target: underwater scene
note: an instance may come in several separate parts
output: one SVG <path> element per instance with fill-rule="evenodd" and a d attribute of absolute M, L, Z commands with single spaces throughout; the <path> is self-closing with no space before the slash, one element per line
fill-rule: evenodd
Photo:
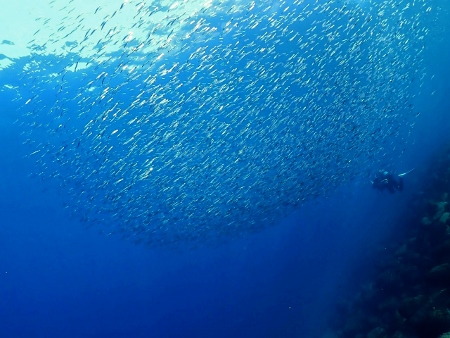
<path fill-rule="evenodd" d="M 0 338 L 38 337 L 269 338 L 450 338 L 450 3 L 446 0 L 59 0 L 2 0 L 0 15 L 0 321 Z"/>

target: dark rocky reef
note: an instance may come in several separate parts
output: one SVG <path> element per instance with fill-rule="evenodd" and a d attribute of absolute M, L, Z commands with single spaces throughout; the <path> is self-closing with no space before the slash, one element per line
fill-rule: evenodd
<path fill-rule="evenodd" d="M 404 237 L 394 245 L 379 265 L 374 278 L 365 284 L 353 299 L 347 299 L 340 304 L 340 311 L 331 322 L 328 337 L 345 338 L 450 338 L 450 145 L 435 157 L 423 180 L 423 187 L 415 195 L 411 203 L 411 214 L 409 219 L 405 220 L 408 224 L 408 230 Z"/>

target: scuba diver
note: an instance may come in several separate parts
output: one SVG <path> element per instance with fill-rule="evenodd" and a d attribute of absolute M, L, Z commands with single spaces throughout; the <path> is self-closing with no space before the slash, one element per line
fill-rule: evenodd
<path fill-rule="evenodd" d="M 391 193 L 395 193 L 396 190 L 401 191 L 403 190 L 403 177 L 415 169 L 410 170 L 410 171 L 400 174 L 396 176 L 393 174 L 385 170 L 379 170 L 374 178 L 371 182 L 373 188 L 383 191 L 386 189 Z"/>

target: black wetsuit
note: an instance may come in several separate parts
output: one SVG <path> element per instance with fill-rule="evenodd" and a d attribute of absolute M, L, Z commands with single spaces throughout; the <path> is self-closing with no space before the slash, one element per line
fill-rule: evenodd
<path fill-rule="evenodd" d="M 396 190 L 402 191 L 403 189 L 403 181 L 402 177 L 398 176 L 394 176 L 394 175 L 384 170 L 380 170 L 372 182 L 372 187 L 382 191 L 386 189 L 391 193 L 395 193 Z"/>

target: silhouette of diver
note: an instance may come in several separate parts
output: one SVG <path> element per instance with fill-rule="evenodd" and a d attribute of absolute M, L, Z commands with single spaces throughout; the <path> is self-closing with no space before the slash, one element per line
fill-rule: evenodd
<path fill-rule="evenodd" d="M 397 176 L 385 170 L 379 170 L 374 178 L 371 182 L 373 188 L 383 191 L 386 189 L 391 193 L 395 193 L 396 190 L 401 191 L 403 190 L 403 176 L 410 173 L 413 169 Z"/>

